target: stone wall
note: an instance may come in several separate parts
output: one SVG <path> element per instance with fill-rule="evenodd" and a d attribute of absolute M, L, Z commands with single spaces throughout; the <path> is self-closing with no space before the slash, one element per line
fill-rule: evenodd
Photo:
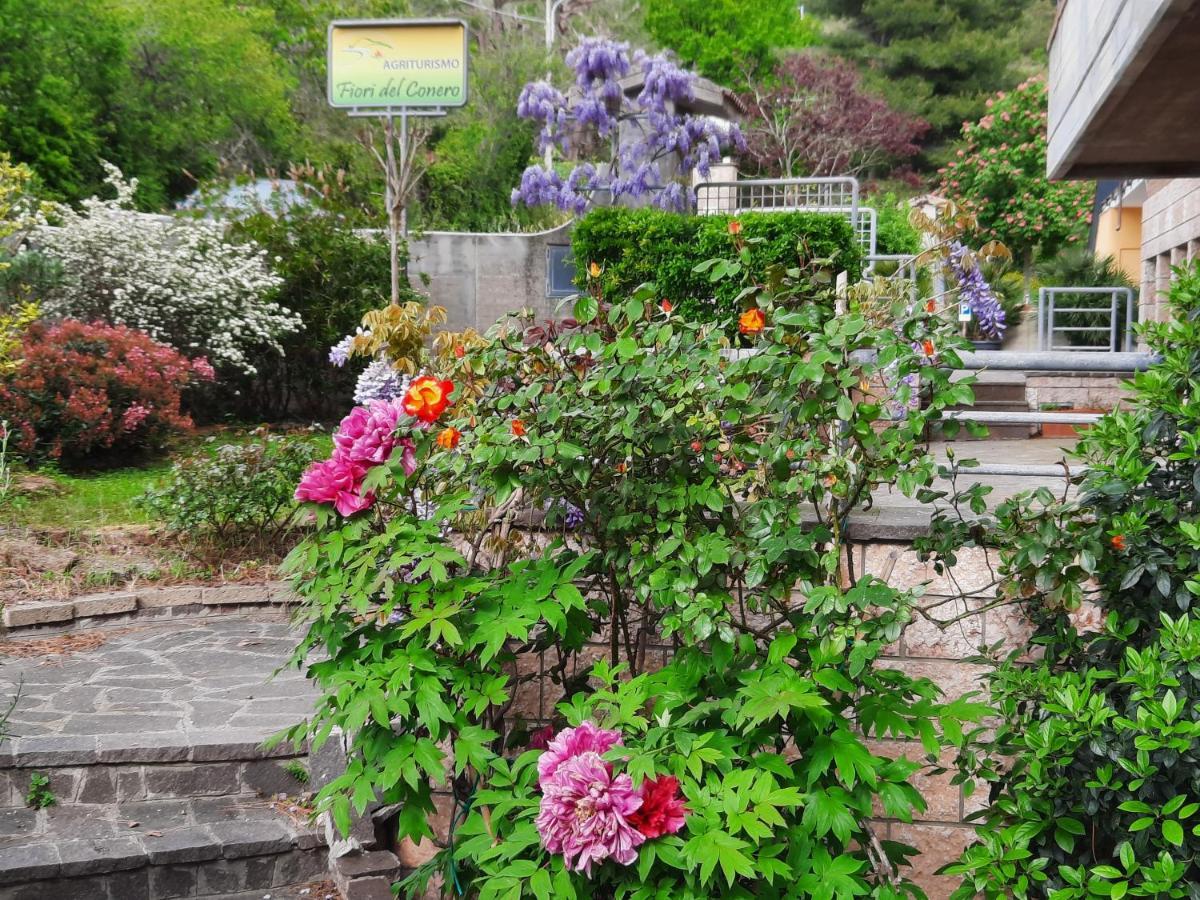
<path fill-rule="evenodd" d="M 1139 316 L 1142 321 L 1163 321 L 1168 318 L 1167 293 L 1170 287 L 1172 267 L 1186 264 L 1200 256 L 1200 179 L 1174 179 L 1165 181 L 1153 181 L 1148 184 L 1149 195 L 1142 206 L 1142 272 Z"/>
<path fill-rule="evenodd" d="M 569 244 L 570 226 L 565 225 L 553 230 L 533 233 L 492 233 L 426 232 L 410 241 L 409 276 L 415 286 L 429 295 L 432 302 L 448 311 L 448 326 L 455 331 L 470 327 L 484 331 L 508 313 L 529 306 L 539 318 L 550 317 L 559 301 L 547 296 L 548 247 Z"/>
<path fill-rule="evenodd" d="M 1092 373 L 1088 372 L 1042 373 L 1028 372 L 1025 377 L 1027 402 L 1031 410 L 1058 408 L 1111 411 L 1130 396 L 1130 391 L 1122 385 L 1133 374 Z"/>

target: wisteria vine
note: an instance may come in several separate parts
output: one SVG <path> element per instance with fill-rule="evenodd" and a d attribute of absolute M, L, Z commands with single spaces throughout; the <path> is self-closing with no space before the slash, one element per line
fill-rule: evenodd
<path fill-rule="evenodd" d="M 712 118 L 678 112 L 678 104 L 694 99 L 697 75 L 677 65 L 664 54 L 651 55 L 637 49 L 631 58 L 629 45 L 603 38 L 586 38 L 565 57 L 575 75 L 574 87 L 566 94 L 545 80 L 528 83 L 519 95 L 517 115 L 541 124 L 537 148 L 543 152 L 551 147 L 566 156 L 573 137 L 589 131 L 613 144 L 612 160 L 600 165 L 580 161 L 564 178 L 557 170 L 539 165 L 527 166 L 511 196 L 513 204 L 550 205 L 579 214 L 586 210 L 595 191 L 608 192 L 614 201 L 622 197 L 647 198 L 660 208 L 682 211 L 694 201 L 689 178 L 694 170 L 706 178 L 713 162 L 720 160 L 723 144 L 743 151 L 746 144 L 738 127 Z M 637 67 L 642 71 L 642 88 L 635 98 L 627 96 L 620 81 Z M 637 139 L 621 142 L 618 138 L 622 122 L 637 123 Z M 673 155 L 678 163 L 677 175 L 665 179 L 660 162 Z"/>

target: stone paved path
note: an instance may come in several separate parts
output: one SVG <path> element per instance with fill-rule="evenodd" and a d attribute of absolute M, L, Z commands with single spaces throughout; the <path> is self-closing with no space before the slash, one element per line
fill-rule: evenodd
<path fill-rule="evenodd" d="M 95 649 L 22 658 L 4 655 L 20 641 L 0 643 L 0 696 L 8 695 L 22 681 L 21 698 L 9 721 L 10 732 L 19 739 L 58 736 L 169 735 L 176 738 L 219 733 L 244 738 L 265 737 L 302 719 L 311 711 L 315 694 L 308 682 L 293 668 L 270 677 L 289 656 L 299 636 L 285 620 L 234 617 L 156 622 L 110 631 Z"/>

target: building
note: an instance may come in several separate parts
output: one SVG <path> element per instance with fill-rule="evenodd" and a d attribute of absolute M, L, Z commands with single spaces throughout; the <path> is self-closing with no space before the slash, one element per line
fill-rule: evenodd
<path fill-rule="evenodd" d="M 1102 194 L 1093 235 L 1097 254 L 1112 255 L 1141 288 L 1139 317 L 1142 321 L 1163 319 L 1172 268 L 1200 257 L 1200 0 L 1060 0 L 1050 42 L 1048 148 L 1048 174 L 1054 178 L 1091 178 L 1115 180 Z"/>

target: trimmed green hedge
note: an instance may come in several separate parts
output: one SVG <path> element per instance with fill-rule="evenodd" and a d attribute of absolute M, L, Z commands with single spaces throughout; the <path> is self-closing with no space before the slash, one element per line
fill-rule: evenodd
<path fill-rule="evenodd" d="M 771 264 L 791 266 L 818 259 L 830 259 L 833 271 L 847 270 L 851 284 L 860 279 L 862 263 L 861 248 L 847 219 L 839 215 L 795 212 L 760 212 L 729 215 L 685 215 L 646 208 L 595 208 L 576 224 L 572 236 L 572 254 L 576 262 L 576 285 L 586 286 L 588 265 L 594 261 L 602 267 L 601 282 L 605 297 L 627 296 L 642 283 L 654 282 L 661 297 L 670 299 L 678 312 L 700 322 L 728 318 L 740 311 L 736 300 L 742 286 L 731 279 L 712 285 L 707 273 L 694 274 L 694 266 L 710 258 L 735 256 L 734 243 L 727 226 L 734 217 L 742 223 L 741 239 L 762 239 L 748 244 L 752 271 L 763 274 Z"/>

